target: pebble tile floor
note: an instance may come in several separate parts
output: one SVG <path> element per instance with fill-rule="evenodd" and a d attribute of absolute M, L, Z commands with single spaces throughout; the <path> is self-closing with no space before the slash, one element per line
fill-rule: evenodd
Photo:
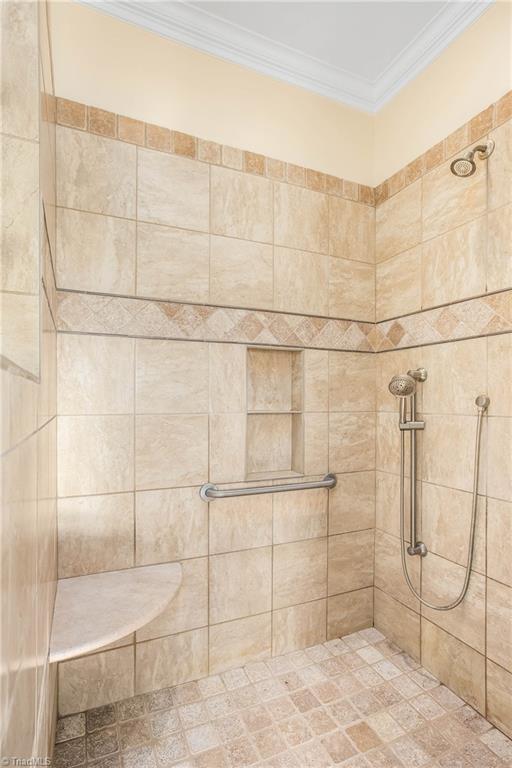
<path fill-rule="evenodd" d="M 512 768 L 512 742 L 375 629 L 368 629 L 309 648 L 228 671 L 222 674 L 149 693 L 58 720 L 54 767 L 58 768 L 87 767 L 106 768 L 236 768 L 247 766 L 274 768 L 320 768 L 337 765 L 354 768 Z"/>

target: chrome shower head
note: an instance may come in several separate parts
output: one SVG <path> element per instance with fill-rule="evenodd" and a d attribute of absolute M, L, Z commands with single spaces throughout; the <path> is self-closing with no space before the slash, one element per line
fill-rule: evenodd
<path fill-rule="evenodd" d="M 415 394 L 416 388 L 416 381 L 410 374 L 399 374 L 394 376 L 393 376 L 388 386 L 390 393 L 396 397 L 401 398 L 409 397 Z"/>
<path fill-rule="evenodd" d="M 493 140 L 489 139 L 486 144 L 478 145 L 468 152 L 462 157 L 454 159 L 450 165 L 450 169 L 453 174 L 458 177 L 468 177 L 474 174 L 476 169 L 475 155 L 478 155 L 480 159 L 486 159 L 491 155 L 494 150 L 495 144 Z"/>

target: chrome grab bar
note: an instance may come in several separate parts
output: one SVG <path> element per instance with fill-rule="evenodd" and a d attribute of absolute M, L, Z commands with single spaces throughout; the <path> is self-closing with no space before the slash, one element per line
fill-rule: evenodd
<path fill-rule="evenodd" d="M 216 485 L 211 483 L 207 483 L 202 485 L 199 492 L 201 499 L 206 502 L 217 499 L 260 494 L 284 492 L 324 488 L 330 489 L 335 487 L 337 483 L 337 478 L 335 474 L 329 473 L 323 479 L 318 481 L 290 483 L 282 485 L 224 489 L 218 489 Z"/>

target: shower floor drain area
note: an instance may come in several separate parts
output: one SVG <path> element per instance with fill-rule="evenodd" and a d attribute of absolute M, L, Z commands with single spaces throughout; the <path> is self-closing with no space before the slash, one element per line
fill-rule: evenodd
<path fill-rule="evenodd" d="M 376 630 L 368 629 L 326 643 L 181 685 L 138 696 L 60 719 L 58 723 L 54 765 L 58 768 L 89 766 L 99 768 L 238 768 L 242 766 L 264 766 L 268 768 L 320 768 L 337 765 L 355 768 L 512 768 L 512 741 Z"/>

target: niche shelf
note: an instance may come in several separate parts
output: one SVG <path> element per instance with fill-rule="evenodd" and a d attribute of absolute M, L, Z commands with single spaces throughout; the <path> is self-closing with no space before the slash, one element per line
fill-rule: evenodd
<path fill-rule="evenodd" d="M 302 352 L 272 348 L 248 347 L 247 352 L 247 417 L 246 440 L 246 479 L 253 480 L 293 477 L 303 473 L 303 371 Z"/>
<path fill-rule="evenodd" d="M 141 628 L 158 616 L 175 596 L 181 584 L 182 572 L 178 563 L 138 567 L 58 580 L 50 646 L 49 662 L 53 663 L 73 658 L 102 648 Z"/>

